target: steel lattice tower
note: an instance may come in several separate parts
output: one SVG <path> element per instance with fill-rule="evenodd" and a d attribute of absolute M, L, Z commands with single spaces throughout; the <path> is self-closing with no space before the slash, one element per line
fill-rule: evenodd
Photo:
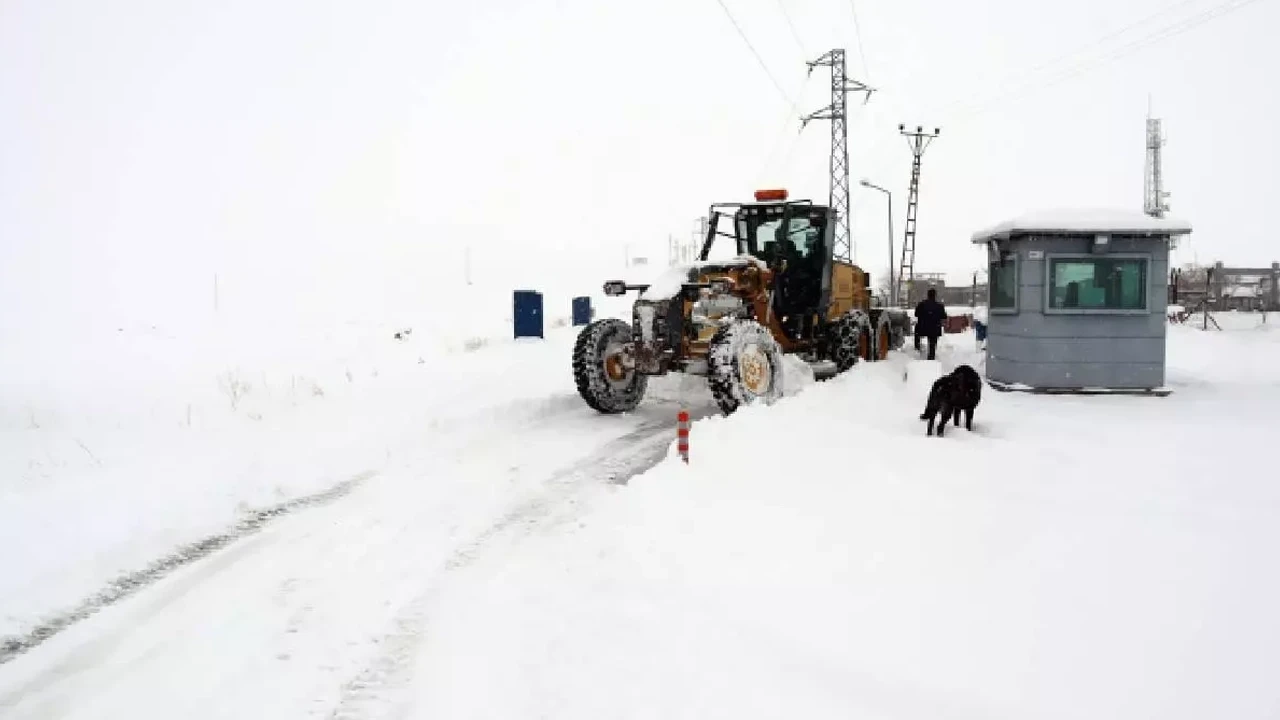
<path fill-rule="evenodd" d="M 1165 141 L 1161 129 L 1161 119 L 1147 117 L 1146 126 L 1146 164 L 1144 176 L 1144 213 L 1154 217 L 1162 217 L 1170 209 L 1166 201 L 1169 195 L 1163 188 L 1161 149 Z"/>
<path fill-rule="evenodd" d="M 909 304 L 912 283 L 914 278 L 915 243 L 922 155 L 927 147 L 941 132 L 937 127 L 932 133 L 925 133 L 919 125 L 914 132 L 906 132 L 905 125 L 899 124 L 900 133 L 906 137 L 912 153 L 912 168 L 908 194 L 907 211 L 902 252 L 902 258 L 898 278 L 899 287 L 895 292 L 897 302 L 901 305 Z"/>
<path fill-rule="evenodd" d="M 850 202 L 847 118 L 847 95 L 849 91 L 866 92 L 868 100 L 873 89 L 861 83 L 847 79 L 845 49 L 832 49 L 816 60 L 807 62 L 810 74 L 816 66 L 831 67 L 831 103 L 825 108 L 802 118 L 802 130 L 811 120 L 822 119 L 831 120 L 831 139 L 829 205 L 835 212 L 835 224 L 833 255 L 836 260 L 852 262 L 853 252 L 850 229 Z"/>

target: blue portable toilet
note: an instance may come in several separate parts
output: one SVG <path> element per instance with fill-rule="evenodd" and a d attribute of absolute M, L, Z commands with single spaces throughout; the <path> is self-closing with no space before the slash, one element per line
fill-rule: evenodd
<path fill-rule="evenodd" d="M 543 299 L 542 294 L 536 291 L 526 290 L 516 290 L 514 294 L 513 302 L 514 338 L 529 337 L 544 338 Z"/>
<path fill-rule="evenodd" d="M 572 298 L 572 324 L 575 326 L 589 324 L 592 316 L 591 305 L 591 300 L 589 296 Z"/>

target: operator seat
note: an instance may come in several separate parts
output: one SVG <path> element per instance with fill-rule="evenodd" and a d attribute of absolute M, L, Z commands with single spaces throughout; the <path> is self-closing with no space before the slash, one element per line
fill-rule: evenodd
<path fill-rule="evenodd" d="M 766 241 L 763 245 L 760 254 L 760 259 L 765 262 L 768 266 L 772 267 L 778 256 L 777 241 Z"/>

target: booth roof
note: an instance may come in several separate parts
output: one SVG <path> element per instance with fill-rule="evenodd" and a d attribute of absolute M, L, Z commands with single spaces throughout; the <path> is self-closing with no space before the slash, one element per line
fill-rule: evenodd
<path fill-rule="evenodd" d="M 1191 226 L 1187 221 L 1167 216 L 1162 218 L 1152 217 L 1138 210 L 1096 208 L 1092 209 L 1054 209 L 1029 213 L 1000 223 L 972 234 L 972 242 L 981 244 L 993 239 L 1002 239 L 1014 234 L 1091 234 L 1104 233 L 1154 235 L 1179 235 L 1191 233 Z"/>

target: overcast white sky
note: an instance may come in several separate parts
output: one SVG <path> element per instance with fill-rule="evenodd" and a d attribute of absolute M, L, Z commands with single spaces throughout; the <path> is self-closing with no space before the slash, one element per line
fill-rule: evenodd
<path fill-rule="evenodd" d="M 752 56 L 716 0 L 529 0 L 474 3 L 387 0 L 362 2 L 122 0 L 0 0 L 0 324 L 165 321 L 209 312 L 215 271 L 227 305 L 271 317 L 378 315 L 391 307 L 430 306 L 432 282 L 460 280 L 463 247 L 471 245 L 473 275 L 491 274 L 499 285 L 598 287 L 606 268 L 620 265 L 626 243 L 664 263 L 667 234 L 686 234 L 709 202 L 747 198 L 756 187 L 785 185 L 796 196 L 826 198 L 828 127 L 822 122 L 799 134 L 792 108 Z M 854 102 L 850 136 L 857 260 L 875 274 L 886 268 L 884 197 L 855 186 L 862 175 L 895 191 L 899 243 L 910 158 L 898 122 L 943 128 L 925 157 L 917 269 L 965 273 L 983 262 L 967 237 L 982 225 L 1031 209 L 1064 205 L 1141 207 L 1144 121 L 1149 93 L 1167 131 L 1166 168 L 1173 210 L 1197 228 L 1182 257 L 1260 265 L 1280 258 L 1262 212 L 1279 193 L 1276 133 L 1279 4 L 1273 0 L 970 0 L 857 0 L 863 49 L 859 53 L 848 0 L 723 0 L 786 92 L 806 112 L 827 102 L 825 70 L 805 81 L 804 59 L 836 46 L 849 49 L 850 74 L 881 89 L 865 107 Z M 1110 60 L 1108 54 L 1156 37 L 1190 18 L 1239 4 L 1236 11 Z M 1155 14 L 1159 16 L 1109 40 L 1106 36 Z"/>

